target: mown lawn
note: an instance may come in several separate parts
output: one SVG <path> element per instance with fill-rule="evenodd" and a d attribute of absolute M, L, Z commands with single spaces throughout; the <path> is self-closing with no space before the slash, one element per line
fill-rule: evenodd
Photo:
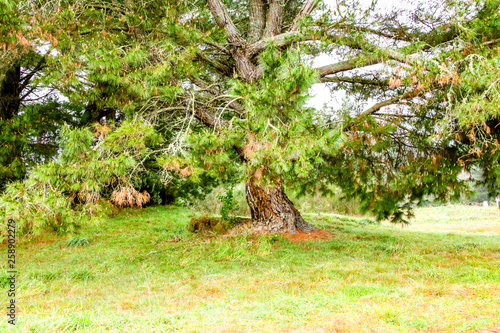
<path fill-rule="evenodd" d="M 67 246 L 69 238 L 50 235 L 17 243 L 17 286 L 18 322 L 14 330 L 4 317 L 0 324 L 0 332 L 62 332 L 67 331 L 90 332 L 473 332 L 500 327 L 500 210 L 493 208 L 450 206 L 422 209 L 411 227 L 370 224 L 366 221 L 325 214 L 306 215 L 306 219 L 335 234 L 334 240 L 293 243 L 280 236 L 207 237 L 189 233 L 185 227 L 192 213 L 184 208 L 153 207 L 139 211 L 125 210 L 118 216 L 81 231 L 81 236 L 89 241 L 89 246 Z M 6 275 L 6 246 L 2 244 L 2 274 Z M 4 312 L 8 301 L 7 293 L 2 292 L 0 298 Z M 471 219 L 463 219 L 465 212 L 470 212 Z"/>

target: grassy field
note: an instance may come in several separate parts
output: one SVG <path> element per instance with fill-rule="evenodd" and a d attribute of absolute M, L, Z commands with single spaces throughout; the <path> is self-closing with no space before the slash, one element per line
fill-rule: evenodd
<path fill-rule="evenodd" d="M 333 233 L 335 238 L 325 241 L 291 242 L 281 236 L 253 236 L 219 237 L 190 234 L 185 227 L 192 213 L 182 208 L 152 207 L 141 211 L 125 210 L 115 217 L 81 231 L 81 236 L 90 242 L 88 246 L 68 246 L 69 237 L 47 236 L 17 243 L 17 287 L 18 321 L 15 332 L 62 332 L 67 331 L 90 332 L 476 332 L 500 327 L 500 210 L 494 208 L 448 206 L 418 210 L 416 219 L 410 227 L 371 224 L 366 221 L 329 214 L 306 214 L 306 220 Z M 5 316 L 0 325 L 1 332 L 14 331 Z M 0 296 L 3 312 L 9 301 L 5 291 Z M 2 275 L 6 270 L 6 257 L 2 266 Z M 6 255 L 6 246 L 2 245 L 2 252 Z"/>

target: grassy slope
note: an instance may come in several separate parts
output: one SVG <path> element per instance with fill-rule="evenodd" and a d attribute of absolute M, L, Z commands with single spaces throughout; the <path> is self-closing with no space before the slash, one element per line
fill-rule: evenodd
<path fill-rule="evenodd" d="M 275 236 L 220 238 L 208 238 L 190 234 L 184 229 L 191 212 L 180 208 L 147 208 L 140 213 L 126 210 L 119 216 L 82 231 L 91 244 L 84 247 L 67 247 L 68 237 L 47 236 L 30 242 L 18 242 L 17 254 L 19 319 L 16 332 L 59 332 L 70 330 L 85 332 L 280 332 L 468 332 L 490 327 L 500 327 L 500 210 L 492 208 L 466 207 L 475 210 L 470 224 L 488 224 L 488 234 L 425 232 L 387 225 L 362 225 L 358 222 L 332 215 L 308 215 L 307 220 L 334 233 L 337 238 L 327 241 L 314 241 L 296 244 Z M 435 208 L 443 222 L 422 218 L 427 229 L 446 224 L 447 231 L 454 227 L 444 216 L 455 216 L 458 208 Z M 12 330 L 4 318 L 0 323 L 0 331 Z M 0 294 L 0 304 L 8 304 L 6 292 Z M 492 218 L 480 219 L 485 212 Z"/>

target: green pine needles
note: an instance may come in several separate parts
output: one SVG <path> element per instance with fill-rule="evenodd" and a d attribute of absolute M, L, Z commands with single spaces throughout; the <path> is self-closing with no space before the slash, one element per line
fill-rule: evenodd
<path fill-rule="evenodd" d="M 230 226 L 234 225 L 237 217 L 232 214 L 240 208 L 234 196 L 234 184 L 229 184 L 225 191 L 224 195 L 218 195 L 217 198 L 222 204 L 220 209 L 220 213 L 222 220 Z"/>
<path fill-rule="evenodd" d="M 331 128 L 326 125 L 326 119 L 316 110 L 305 105 L 309 95 L 309 89 L 317 80 L 317 73 L 303 62 L 298 51 L 292 50 L 287 53 L 271 47 L 263 53 L 261 60 L 264 71 L 263 78 L 254 83 L 243 83 L 237 79 L 232 81 L 231 96 L 240 96 L 247 113 L 245 119 L 232 118 L 229 125 L 216 131 L 207 130 L 191 135 L 190 140 L 193 149 L 191 153 L 198 166 L 220 177 L 226 177 L 233 174 L 242 179 L 248 180 L 252 177 L 271 184 L 282 178 L 300 185 L 300 180 L 308 178 L 310 172 L 323 162 L 321 155 L 327 152 L 332 153 L 339 149 L 341 135 L 339 128 Z M 234 147 L 241 147 L 240 157 L 235 151 Z"/>
<path fill-rule="evenodd" d="M 145 163 L 149 160 L 155 160 L 152 156 L 154 147 L 161 143 L 161 136 L 157 135 L 151 126 L 140 120 L 126 121 L 120 126 L 96 124 L 93 132 L 89 128 L 71 129 L 65 126 L 61 128 L 61 153 L 57 160 L 34 167 L 25 180 L 8 184 L 4 193 L 0 198 L 0 213 L 16 220 L 20 234 L 37 233 L 47 229 L 62 233 L 74 232 L 82 223 L 88 223 L 91 217 L 99 216 L 109 210 L 109 199 L 117 206 L 142 206 L 148 202 L 150 197 L 147 192 L 139 192 L 135 187 L 136 183 L 146 171 Z"/>

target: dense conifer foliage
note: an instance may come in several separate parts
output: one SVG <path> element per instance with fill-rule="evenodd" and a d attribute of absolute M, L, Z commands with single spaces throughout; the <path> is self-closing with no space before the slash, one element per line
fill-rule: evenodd
<path fill-rule="evenodd" d="M 336 184 L 347 197 L 359 197 L 363 208 L 381 218 L 404 221 L 413 206 L 429 195 L 444 202 L 467 190 L 467 183 L 457 177 L 459 173 L 480 166 L 491 195 L 497 195 L 500 186 L 499 29 L 499 4 L 498 0 L 472 1 L 437 0 L 387 12 L 379 10 L 376 3 L 364 5 L 356 1 L 303 1 L 259 0 L 235 1 L 84 0 L 80 1 L 2 1 L 2 57 L 10 60 L 1 66 L 2 106 L 19 119 L 2 116 L 3 133 L 18 133 L 26 139 L 12 141 L 13 134 L 2 136 L 2 149 L 9 152 L 2 163 L 2 179 L 20 179 L 28 167 L 56 154 L 59 143 L 64 151 L 55 162 L 33 168 L 26 182 L 45 168 L 63 168 L 66 138 L 59 140 L 56 127 L 64 121 L 77 129 L 95 123 L 114 129 L 106 139 L 90 136 L 82 147 L 95 152 L 103 140 L 118 148 L 117 153 L 98 154 L 99 163 L 115 163 L 127 147 L 118 133 L 125 135 L 140 118 L 143 137 L 160 138 L 146 155 L 131 155 L 116 166 L 120 171 L 105 171 L 109 178 L 127 177 L 109 200 L 141 206 L 148 194 L 137 200 L 144 187 L 140 185 L 146 174 L 162 183 L 188 185 L 187 178 L 212 186 L 217 181 L 245 181 L 247 198 L 255 227 L 269 231 L 315 230 L 303 218 L 286 195 L 286 188 L 328 193 Z M 345 99 L 341 106 L 319 109 L 307 105 L 313 84 L 328 85 L 332 94 Z M 19 101 L 42 87 L 55 89 L 65 100 Z M 29 143 L 45 137 L 54 147 L 38 153 Z M 81 191 L 75 177 L 72 190 L 58 190 L 67 200 Z M 328 65 L 315 66 L 315 58 L 320 55 L 330 58 Z M 102 193 L 102 186 L 92 187 L 86 193 Z M 14 197 L 17 183 L 10 185 L 9 196 Z M 64 179 L 62 172 L 52 169 L 49 173 Z M 136 172 L 133 165 L 140 165 L 143 173 Z M 21 90 L 34 87 L 23 96 Z"/>

